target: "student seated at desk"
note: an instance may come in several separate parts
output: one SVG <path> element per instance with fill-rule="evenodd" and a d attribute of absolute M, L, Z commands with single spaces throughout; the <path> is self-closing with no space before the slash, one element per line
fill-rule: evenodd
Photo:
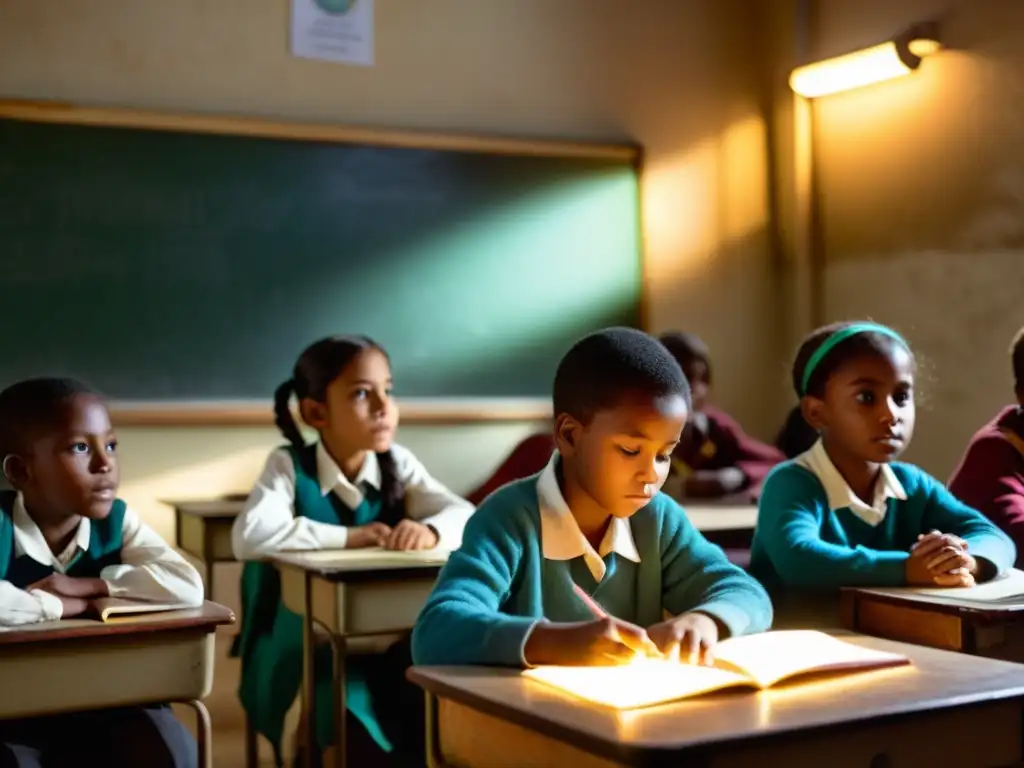
<path fill-rule="evenodd" d="M 770 589 L 826 590 L 846 586 L 966 586 L 989 579 L 1012 566 L 1015 556 L 1014 543 L 979 513 L 961 503 L 936 480 L 915 466 L 895 461 L 911 441 L 915 419 L 914 388 L 916 361 L 906 339 L 888 327 L 867 322 L 829 325 L 812 333 L 798 350 L 792 376 L 807 421 L 821 436 L 812 449 L 775 469 L 766 480 L 760 500 L 750 570 Z"/>
<path fill-rule="evenodd" d="M 1017 404 L 1005 407 L 986 425 L 973 436 L 949 484 L 950 491 L 965 503 L 978 509 L 1012 538 L 1017 547 L 1018 559 L 1017 568 L 1024 567 L 1024 327 L 1016 336 L 1011 348 L 1011 354 Z"/>
<path fill-rule="evenodd" d="M 557 451 L 540 475 L 512 483 L 490 495 L 467 524 L 462 548 L 451 556 L 413 631 L 413 660 L 418 665 L 478 664 L 519 667 L 536 664 L 604 664 L 628 661 L 640 650 L 696 660 L 724 637 L 763 630 L 771 624 L 772 608 L 764 589 L 703 538 L 673 499 L 659 492 L 690 409 L 690 389 L 680 367 L 654 338 L 633 329 L 611 328 L 583 338 L 563 357 L 556 373 L 553 390 Z M 577 584 L 613 618 L 597 618 L 575 590 Z"/>
<path fill-rule="evenodd" d="M 274 451 L 233 528 L 233 548 L 236 559 L 254 561 L 280 551 L 374 547 L 403 550 L 457 547 L 473 507 L 432 477 L 411 452 L 393 443 L 399 413 L 392 396 L 392 375 L 386 351 L 364 336 L 337 336 L 316 341 L 300 355 L 291 378 L 279 387 L 275 396 L 276 423 L 290 444 Z M 302 621 L 281 604 L 279 574 L 271 564 L 247 561 L 243 571 L 241 629 L 234 653 L 242 658 L 242 675 L 239 696 L 254 728 L 271 742 L 279 756 L 284 719 L 301 686 Z M 367 665 L 381 660 L 354 659 L 347 665 L 347 703 L 353 719 L 350 742 L 374 751 L 373 764 L 381 764 L 392 749 L 392 736 L 382 730 L 381 698 L 371 695 Z M 316 750 L 322 750 L 333 742 L 333 726 L 330 655 L 317 655 Z M 290 412 L 291 393 L 296 394 L 302 419 L 319 433 L 319 441 L 308 446 Z M 380 748 L 368 744 L 367 732 Z"/>
<path fill-rule="evenodd" d="M 691 333 L 671 332 L 658 337 L 682 368 L 691 386 L 693 406 L 680 440 L 673 454 L 672 470 L 664 491 L 678 499 L 704 499 L 730 496 L 741 493 L 755 499 L 768 472 L 785 458 L 779 450 L 748 436 L 730 416 L 707 403 L 711 382 L 711 363 L 709 350 L 703 340 Z"/>
<path fill-rule="evenodd" d="M 4 473 L 15 490 L 0 493 L 0 626 L 12 626 L 91 615 L 94 599 L 111 596 L 193 607 L 203 603 L 203 584 L 198 572 L 152 531 L 116 494 L 119 478 L 116 437 L 104 401 L 83 384 L 69 379 L 45 378 L 21 381 L 0 392 L 0 446 Z M 35 766 L 107 765 L 196 766 L 198 749 L 190 734 L 166 706 L 132 707 L 0 722 L 0 765 Z"/>

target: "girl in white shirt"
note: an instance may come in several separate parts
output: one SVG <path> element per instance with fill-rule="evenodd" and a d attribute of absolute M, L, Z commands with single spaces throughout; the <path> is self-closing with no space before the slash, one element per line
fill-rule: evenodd
<path fill-rule="evenodd" d="M 432 477 L 410 451 L 392 443 L 399 414 L 392 395 L 392 377 L 389 360 L 383 349 L 366 336 L 337 336 L 316 341 L 301 354 L 291 378 L 279 387 L 275 395 L 276 423 L 289 444 L 273 452 L 233 529 L 234 556 L 247 561 L 242 580 L 242 627 L 235 651 L 243 659 L 240 697 L 254 728 L 268 738 L 279 754 L 285 716 L 300 687 L 302 620 L 281 604 L 279 578 L 274 567 L 256 560 L 279 551 L 381 546 L 393 550 L 457 548 L 473 507 Z M 385 753 L 392 751 L 392 743 L 382 730 L 367 684 L 367 671 L 357 663 L 348 664 L 347 685 L 350 712 Z M 316 660 L 318 698 L 316 732 L 318 751 L 330 744 L 333 738 L 329 656 Z M 320 440 L 307 446 L 292 415 L 290 401 L 294 393 L 303 422 L 317 431 Z"/>

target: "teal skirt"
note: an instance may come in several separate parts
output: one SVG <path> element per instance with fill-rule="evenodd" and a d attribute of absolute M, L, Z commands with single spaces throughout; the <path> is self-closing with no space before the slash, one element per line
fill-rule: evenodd
<path fill-rule="evenodd" d="M 273 565 L 249 561 L 244 567 L 241 583 L 241 629 L 231 653 L 241 660 L 240 700 L 254 730 L 267 738 L 279 756 L 285 717 L 301 688 L 303 652 L 302 643 L 302 617 L 286 609 L 280 599 L 280 577 Z M 393 746 L 382 727 L 374 701 L 382 697 L 371 695 L 374 658 L 352 657 L 346 661 L 346 702 L 348 710 L 355 716 L 382 750 L 391 753 Z M 332 675 L 332 660 L 329 646 L 318 646 L 314 660 L 315 692 L 315 740 L 319 752 L 334 742 Z"/>

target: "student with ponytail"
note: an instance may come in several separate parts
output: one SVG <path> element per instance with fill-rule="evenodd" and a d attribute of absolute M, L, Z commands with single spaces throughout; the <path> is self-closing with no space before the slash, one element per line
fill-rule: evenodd
<path fill-rule="evenodd" d="M 258 560 L 279 551 L 379 547 L 396 550 L 457 548 L 473 507 L 432 477 L 411 452 L 393 443 L 399 412 L 392 396 L 392 376 L 388 356 L 380 346 L 366 336 L 337 336 L 316 341 L 301 354 L 290 377 L 275 392 L 275 422 L 288 444 L 273 451 L 233 530 L 234 556 L 246 562 L 242 579 L 242 628 L 234 652 L 243 661 L 239 696 L 254 728 L 272 743 L 279 757 L 284 718 L 300 688 L 302 620 L 281 604 L 279 576 L 273 567 Z M 349 744 L 377 750 L 373 764 L 386 765 L 396 734 L 386 733 L 387 714 L 373 682 L 388 677 L 379 670 L 381 659 L 355 659 L 348 664 Z M 333 739 L 330 654 L 316 658 L 317 701 L 314 748 L 319 754 Z M 290 409 L 293 394 L 303 422 L 318 433 L 318 440 L 307 445 Z"/>

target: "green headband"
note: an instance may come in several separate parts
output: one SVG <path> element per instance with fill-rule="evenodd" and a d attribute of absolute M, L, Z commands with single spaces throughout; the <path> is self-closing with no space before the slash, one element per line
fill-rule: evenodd
<path fill-rule="evenodd" d="M 880 334 L 894 339 L 909 352 L 910 348 L 907 342 L 900 334 L 888 327 L 874 323 L 866 322 L 852 324 L 837 331 L 827 338 L 810 357 L 805 366 L 802 379 L 801 394 L 806 394 L 808 385 L 814 371 L 824 358 L 838 345 L 847 339 L 859 334 L 871 332 Z"/>

